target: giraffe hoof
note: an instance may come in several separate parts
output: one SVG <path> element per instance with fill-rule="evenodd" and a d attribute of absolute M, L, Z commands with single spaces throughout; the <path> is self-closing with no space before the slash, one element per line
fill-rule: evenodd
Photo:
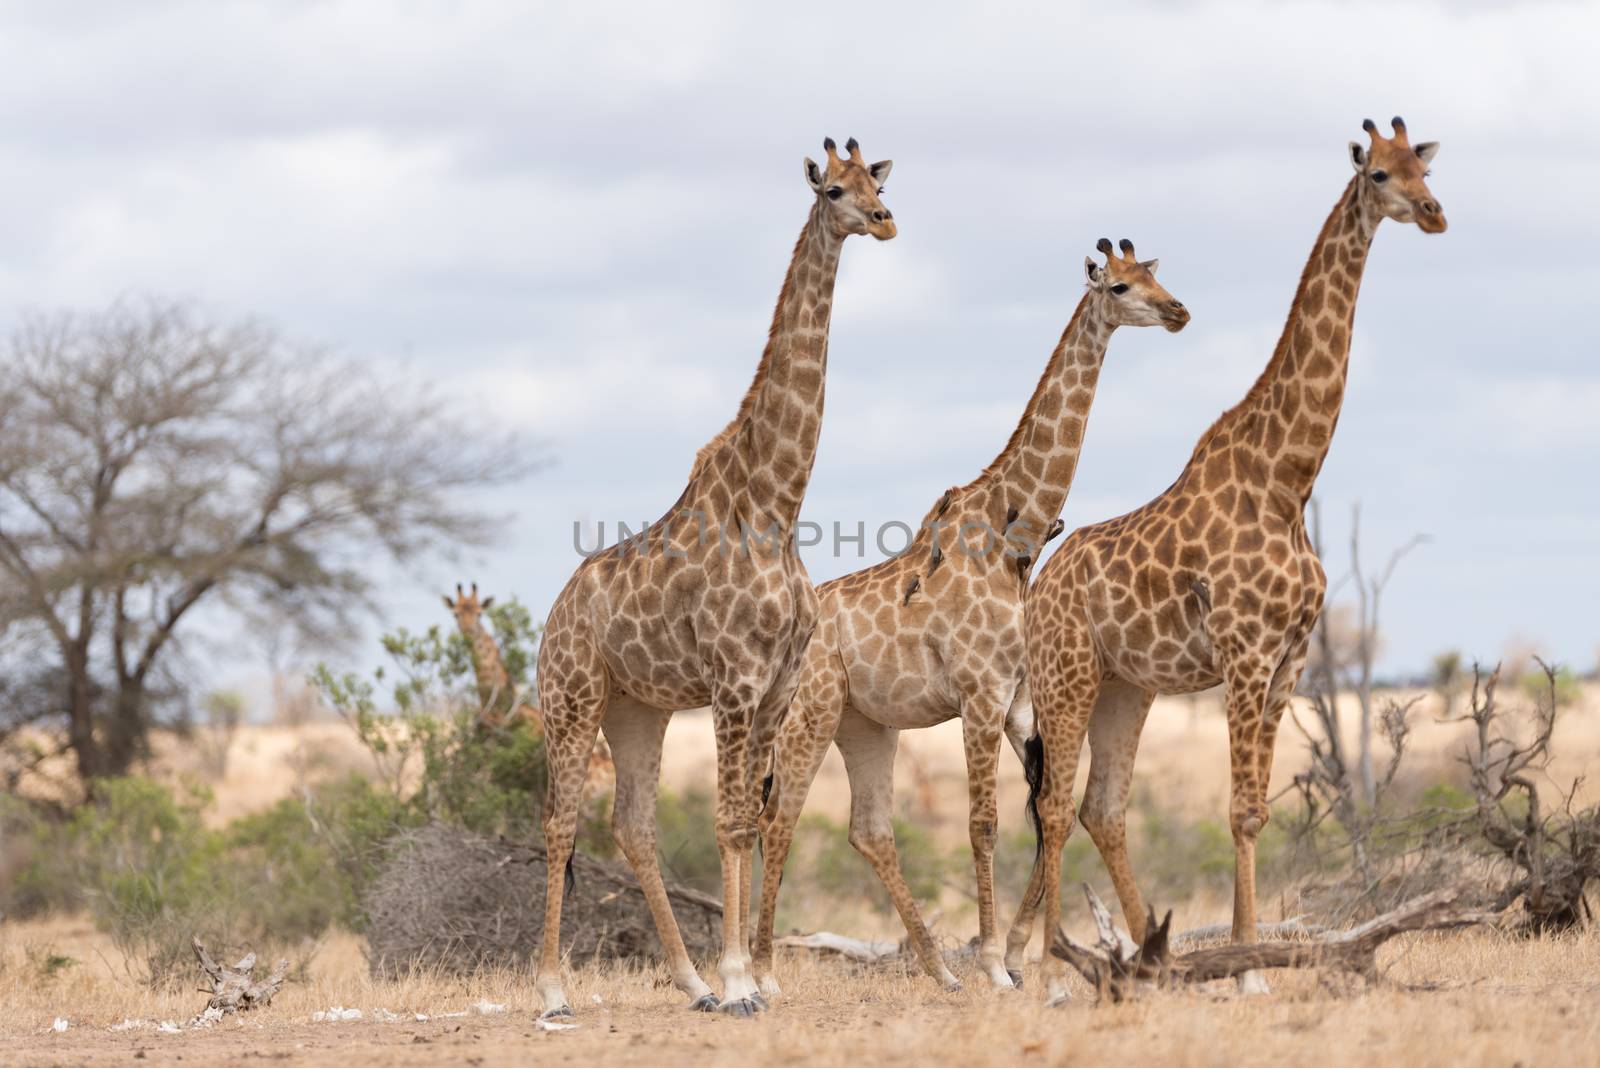
<path fill-rule="evenodd" d="M 569 1005 L 562 1005 L 543 1011 L 540 1015 L 539 1019 L 543 1020 L 566 1019 L 572 1018 L 573 1013 Z"/>
<path fill-rule="evenodd" d="M 1007 974 L 1012 981 L 1014 988 L 1019 991 L 1024 990 L 1023 976 L 1021 970 L 1012 970 L 1008 969 Z"/>
<path fill-rule="evenodd" d="M 770 1010 L 770 1003 L 759 991 L 750 996 L 749 1000 L 757 1012 L 765 1012 Z"/>
<path fill-rule="evenodd" d="M 1070 1004 L 1072 1000 L 1069 994 L 1063 993 L 1045 1000 L 1044 1007 L 1048 1009 L 1059 1008 Z"/>
<path fill-rule="evenodd" d="M 714 1011 L 736 1018 L 750 1018 L 758 1011 L 751 999 L 746 998 L 722 1002 Z"/>
<path fill-rule="evenodd" d="M 720 1002 L 715 994 L 709 993 L 696 999 L 689 1007 L 691 1011 L 702 1012 L 713 1012 L 719 1009 Z"/>

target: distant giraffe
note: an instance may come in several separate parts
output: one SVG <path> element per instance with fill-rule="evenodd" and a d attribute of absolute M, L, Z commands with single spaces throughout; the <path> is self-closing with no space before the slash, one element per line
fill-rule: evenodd
<path fill-rule="evenodd" d="M 780 989 L 772 971 L 772 928 L 782 869 L 805 798 L 831 741 L 845 759 L 851 790 L 850 842 L 867 858 L 889 892 L 926 971 L 950 989 L 959 985 L 935 945 L 899 866 L 891 821 L 894 759 L 900 731 L 961 718 L 968 772 L 969 826 L 979 903 L 980 963 L 994 987 L 1010 988 L 995 918 L 993 860 L 997 834 L 996 772 L 1002 734 L 1009 733 L 1018 751 L 1033 726 L 1024 682 L 1023 597 L 1041 542 L 1060 529 L 1059 517 L 1072 482 L 1107 345 L 1118 326 L 1163 326 L 1176 333 L 1189 321 L 1189 312 L 1153 278 L 1158 261 L 1139 262 L 1126 239 L 1119 258 L 1102 238 L 1105 266 L 1086 259 L 1088 285 L 1003 450 L 975 480 L 944 493 L 905 554 L 819 586 L 820 623 L 803 661 L 798 691 L 778 737 L 771 799 L 763 816 L 764 879 L 753 965 L 764 993 Z"/>
<path fill-rule="evenodd" d="M 512 684 L 497 642 L 483 624 L 483 614 L 493 605 L 493 595 L 479 600 L 477 584 L 473 581 L 468 594 L 458 582 L 455 600 L 445 594 L 442 601 L 455 617 L 460 631 L 469 644 L 480 704 L 479 724 L 493 728 L 502 727 L 517 718 L 526 718 L 538 727 L 539 717 L 537 709 L 521 700 L 522 695 Z"/>
<path fill-rule="evenodd" d="M 529 722 L 535 731 L 543 734 L 539 709 L 521 700 L 523 693 L 513 685 L 497 640 L 483 625 L 483 616 L 494 603 L 493 595 L 479 599 L 477 584 L 473 582 L 468 593 L 458 582 L 454 601 L 446 594 L 442 600 L 455 617 L 460 631 L 469 643 L 480 706 L 475 724 L 482 730 L 499 731 L 520 720 Z M 585 780 L 584 797 L 597 800 L 614 789 L 614 770 L 609 748 L 603 739 L 598 739 L 592 754 Z"/>
<path fill-rule="evenodd" d="M 551 767 L 544 825 L 548 855 L 548 882 L 538 985 L 547 1016 L 571 1014 L 561 981 L 560 931 L 564 867 L 572 851 L 583 762 L 600 727 L 611 743 L 618 775 L 613 833 L 644 889 L 675 983 L 697 1009 L 747 1016 L 765 1005 L 749 973 L 748 928 L 751 874 L 763 775 L 816 615 L 816 597 L 793 540 L 821 427 L 831 305 L 842 245 L 853 233 L 892 239 L 897 228 L 879 196 L 891 162 L 866 163 L 853 138 L 842 158 L 829 138 L 825 167 L 806 159 L 802 170 L 815 198 L 792 257 L 758 369 L 734 419 L 699 452 L 680 498 L 646 534 L 595 553 L 582 563 L 552 607 L 540 651 L 538 682 Z M 718 971 L 724 987 L 720 1002 L 693 967 L 673 916 L 657 862 L 655 805 L 664 732 L 673 711 L 711 706 L 717 747 L 716 836 L 722 871 L 723 949 Z"/>
<path fill-rule="evenodd" d="M 1304 509 L 1331 442 L 1343 399 L 1356 297 L 1372 239 L 1382 218 L 1415 223 L 1426 233 L 1444 232 L 1446 220 L 1424 180 L 1438 143 L 1411 144 L 1398 116 L 1389 140 L 1367 119 L 1370 150 L 1351 142 L 1350 157 L 1355 173 L 1318 235 L 1273 357 L 1246 397 L 1205 431 L 1177 482 L 1154 501 L 1124 516 L 1076 530 L 1043 569 L 1026 602 L 1027 668 L 1038 732 L 1027 754 L 1041 850 L 1007 945 L 1007 966 L 1018 970 L 1041 900 L 1049 933 L 1060 920 L 1060 857 L 1074 820 L 1072 789 L 1085 733 L 1091 748 L 1091 769 L 1082 808 L 1083 822 L 1106 862 L 1135 942 L 1142 940 L 1146 915 L 1127 859 L 1125 813 L 1139 735 L 1155 694 L 1192 692 L 1225 683 L 1232 780 L 1230 823 L 1235 845 L 1234 941 L 1254 941 L 1256 928 L 1255 844 L 1269 816 L 1266 799 L 1275 731 L 1305 663 L 1308 639 L 1320 613 L 1327 582 L 1304 528 Z M 1043 967 L 1047 997 L 1063 999 L 1062 963 L 1046 954 Z M 1247 989 L 1265 989 L 1255 976 L 1242 984 Z"/>

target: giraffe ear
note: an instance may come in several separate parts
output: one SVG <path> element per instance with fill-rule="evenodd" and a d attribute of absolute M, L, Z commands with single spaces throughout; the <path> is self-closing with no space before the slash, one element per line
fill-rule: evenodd
<path fill-rule="evenodd" d="M 1438 151 L 1440 142 L 1434 141 L 1417 144 L 1414 148 L 1415 154 L 1425 164 L 1431 163 Z"/>
<path fill-rule="evenodd" d="M 1091 257 L 1086 257 L 1084 261 L 1087 279 L 1090 285 L 1098 286 L 1102 280 L 1103 274 L 1103 269 Z"/>
<path fill-rule="evenodd" d="M 1158 267 L 1160 262 L 1158 258 L 1154 258 L 1146 261 L 1141 261 L 1140 265 L 1146 269 L 1150 274 L 1154 275 Z"/>
<path fill-rule="evenodd" d="M 1358 142 L 1352 141 L 1348 143 L 1353 169 L 1358 173 L 1365 172 L 1367 161 L 1367 155 L 1365 150 Z"/>
<path fill-rule="evenodd" d="M 804 160 L 804 170 L 807 182 L 815 192 L 821 193 L 823 188 L 823 173 L 816 163 L 807 156 Z"/>
<path fill-rule="evenodd" d="M 442 595 L 442 601 L 447 609 L 453 612 L 455 608 L 455 605 L 451 598 L 447 595 Z"/>
<path fill-rule="evenodd" d="M 870 165 L 868 169 L 870 175 L 880 186 L 886 182 L 893 165 L 893 160 L 883 160 Z"/>
<path fill-rule="evenodd" d="M 494 596 L 491 595 L 480 602 L 480 609 L 487 610 L 494 602 Z"/>

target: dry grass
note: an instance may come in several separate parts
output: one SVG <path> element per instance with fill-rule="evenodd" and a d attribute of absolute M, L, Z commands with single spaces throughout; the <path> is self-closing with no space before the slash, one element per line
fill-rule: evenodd
<path fill-rule="evenodd" d="M 835 961 L 793 955 L 779 962 L 787 993 L 770 1015 L 747 1022 L 688 1013 L 658 966 L 586 968 L 571 975 L 568 992 L 579 1012 L 575 1031 L 543 1033 L 534 1022 L 537 1001 L 527 976 L 501 972 L 466 981 L 421 977 L 386 984 L 367 979 L 357 940 L 343 935 L 323 949 L 308 981 L 288 987 L 269 1010 L 207 1031 L 109 1030 L 127 1018 L 183 1021 L 205 1000 L 196 993 L 154 994 L 124 979 L 85 925 L 57 922 L 12 927 L 0 955 L 0 1065 L 121 1065 L 138 1056 L 150 1064 L 235 1062 L 257 1057 L 344 1068 L 451 1063 L 506 1065 L 537 1059 L 624 1064 L 872 1063 L 891 1058 L 944 1064 L 1039 1063 L 1272 1066 L 1330 1060 L 1414 1065 L 1600 1064 L 1600 936 L 1594 932 L 1556 940 L 1514 941 L 1491 932 L 1409 936 L 1388 946 L 1381 957 L 1389 982 L 1373 988 L 1307 973 L 1278 973 L 1271 996 L 1241 1000 L 1226 985 L 1193 993 L 1163 994 L 1133 1005 L 1090 1008 L 1085 993 L 1069 1008 L 1045 1010 L 1033 981 L 1025 993 L 993 995 L 972 975 L 965 992 L 945 995 L 924 977 L 871 975 Z M 42 982 L 24 953 L 25 943 L 42 941 L 84 962 Z M 361 1022 L 313 1022 L 310 1014 L 336 1004 L 365 1011 Z M 505 1014 L 439 1018 L 483 998 L 509 1006 Z M 394 1023 L 372 1020 L 378 1008 L 401 1015 Z M 71 1021 L 65 1034 L 48 1030 L 57 1015 Z M 1440 985 L 1427 992 L 1403 988 L 1420 982 Z"/>
<path fill-rule="evenodd" d="M 787 995 L 768 1016 L 749 1022 L 689 1014 L 658 963 L 576 970 L 567 987 L 581 1026 L 558 1034 L 538 1030 L 532 981 L 520 973 L 494 973 L 466 981 L 432 976 L 380 983 L 369 979 L 358 938 L 332 936 L 315 957 L 308 980 L 289 986 L 267 1013 L 205 1032 L 110 1031 L 125 1019 L 186 1021 L 204 1002 L 197 992 L 155 993 L 131 979 L 107 940 L 82 919 L 0 925 L 0 1066 L 125 1064 L 140 1054 L 150 1063 L 237 1062 L 256 1055 L 311 1065 L 525 1064 L 531 1059 L 658 1065 L 805 1061 L 820 1064 L 918 1058 L 928 1063 L 987 1064 L 999 1061 L 1137 1065 L 1282 1065 L 1330 1060 L 1425 1065 L 1600 1064 L 1600 931 L 1554 940 L 1516 941 L 1488 932 L 1407 936 L 1380 954 L 1390 982 L 1372 989 L 1310 974 L 1278 975 L 1270 997 L 1239 1000 L 1228 986 L 1164 995 L 1131 1006 L 1043 1010 L 1036 980 L 1022 994 L 994 995 L 973 975 L 965 993 L 946 995 L 921 976 L 867 974 L 839 962 L 792 955 L 779 963 Z M 1137 775 L 1164 804 L 1223 819 L 1227 785 L 1226 731 L 1214 695 L 1158 701 L 1146 730 Z M 339 723 L 246 729 L 236 739 L 228 777 L 215 785 L 220 819 L 268 804 L 292 790 L 298 775 L 361 766 L 361 754 Z M 914 814 L 946 846 L 966 840 L 966 786 L 958 724 L 904 734 L 901 797 L 910 800 L 913 762 L 931 783 L 934 810 Z M 708 718 L 685 714 L 669 730 L 663 780 L 671 790 L 711 784 L 714 757 Z M 1565 712 L 1556 737 L 1556 780 L 1582 773 L 1600 747 L 1600 692 L 1590 686 L 1581 705 Z M 1424 780 L 1446 774 L 1462 728 L 1433 722 L 1434 709 L 1421 710 L 1411 765 Z M 862 937 L 899 937 L 899 922 L 862 904 L 860 911 L 793 914 Z M 843 820 L 849 801 L 842 767 L 830 753 L 807 808 Z M 1227 900 L 1217 895 L 1177 903 L 1179 928 L 1226 919 Z M 1023 788 L 1015 760 L 1002 759 L 1002 821 L 1007 829 L 1019 822 Z M 1286 727 L 1273 780 L 1279 786 L 1302 764 L 1304 747 Z M 362 1022 L 318 1023 L 310 1015 L 336 1004 L 364 1010 Z M 505 1015 L 447 1017 L 483 998 L 509 1006 Z M 188 772 L 181 746 L 161 745 L 167 775 Z M 946 915 L 950 935 L 970 936 L 971 916 L 959 907 Z M 78 962 L 46 978 L 41 963 L 53 952 Z M 1020 887 L 999 886 L 1002 916 L 1008 917 Z M 1086 938 L 1081 910 L 1071 909 L 1068 926 Z M 377 1008 L 402 1015 L 395 1023 L 371 1020 Z M 58 1015 L 71 1021 L 65 1034 L 48 1030 Z M 1264 902 L 1264 919 L 1277 918 L 1278 902 Z"/>

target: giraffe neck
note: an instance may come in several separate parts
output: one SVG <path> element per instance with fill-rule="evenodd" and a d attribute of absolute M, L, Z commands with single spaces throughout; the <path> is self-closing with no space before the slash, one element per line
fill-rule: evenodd
<path fill-rule="evenodd" d="M 690 480 L 708 471 L 718 472 L 751 515 L 711 518 L 721 521 L 749 520 L 755 528 L 766 530 L 776 523 L 786 542 L 797 519 L 813 465 L 822 418 L 828 335 L 834 289 L 843 239 L 825 223 L 820 199 L 799 236 L 777 303 L 765 347 L 754 378 L 733 421 L 699 452 Z"/>
<path fill-rule="evenodd" d="M 1093 289 L 1083 296 L 1052 354 L 1012 436 L 984 474 L 993 478 L 999 497 L 996 506 L 1017 512 L 1015 531 L 1020 539 L 1037 542 L 1062 511 L 1073 480 L 1090 411 L 1107 346 L 1117 325 L 1109 320 L 1106 297 Z"/>
<path fill-rule="evenodd" d="M 462 628 L 470 644 L 473 667 L 477 683 L 480 703 L 486 706 L 492 701 L 496 706 L 508 706 L 514 700 L 508 673 L 494 638 L 484 630 L 480 624 L 470 630 Z"/>
<path fill-rule="evenodd" d="M 1234 478 L 1267 488 L 1293 515 L 1302 512 L 1329 449 L 1344 399 L 1356 298 L 1380 215 L 1372 203 L 1365 183 L 1354 177 L 1324 224 L 1302 274 L 1286 324 L 1269 363 L 1242 402 L 1220 418 L 1198 444 L 1190 468 L 1202 467 L 1217 451 L 1243 445 L 1246 452 L 1234 451 Z"/>

